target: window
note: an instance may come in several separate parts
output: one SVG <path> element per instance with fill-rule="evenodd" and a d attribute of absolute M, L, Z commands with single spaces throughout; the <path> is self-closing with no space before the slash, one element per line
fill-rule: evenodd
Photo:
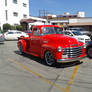
<path fill-rule="evenodd" d="M 6 22 L 8 19 L 8 11 L 6 9 L 5 12 Z"/>
<path fill-rule="evenodd" d="M 5 6 L 7 6 L 7 0 L 5 0 Z"/>
<path fill-rule="evenodd" d="M 13 0 L 13 3 L 17 4 L 17 0 Z"/>
<path fill-rule="evenodd" d="M 14 32 L 17 34 L 23 34 L 20 32 Z"/>
<path fill-rule="evenodd" d="M 56 27 L 43 27 L 42 29 L 43 35 L 54 34 L 63 34 L 62 28 Z"/>
<path fill-rule="evenodd" d="M 24 13 L 23 18 L 27 18 L 27 15 L 25 14 Z"/>
<path fill-rule="evenodd" d="M 14 34 L 14 32 L 8 32 L 8 34 Z"/>
<path fill-rule="evenodd" d="M 25 3 L 23 3 L 23 7 L 27 7 L 27 4 Z"/>
<path fill-rule="evenodd" d="M 14 11 L 13 16 L 17 17 L 19 15 L 17 14 L 19 13 L 15 12 Z"/>
<path fill-rule="evenodd" d="M 33 33 L 33 35 L 38 36 L 40 36 L 40 29 L 36 28 L 32 29 L 34 30 Z"/>

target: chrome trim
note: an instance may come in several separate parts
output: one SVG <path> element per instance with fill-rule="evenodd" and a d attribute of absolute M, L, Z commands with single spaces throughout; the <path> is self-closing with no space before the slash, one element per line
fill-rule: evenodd
<path fill-rule="evenodd" d="M 60 63 L 65 63 L 75 61 L 80 60 L 85 58 L 86 56 L 82 57 L 79 57 L 71 59 L 57 59 L 57 62 Z"/>
<path fill-rule="evenodd" d="M 83 54 L 81 45 L 80 47 L 76 47 L 68 48 L 63 48 L 63 55 L 68 55 L 68 58 L 74 58 L 79 56 Z"/>

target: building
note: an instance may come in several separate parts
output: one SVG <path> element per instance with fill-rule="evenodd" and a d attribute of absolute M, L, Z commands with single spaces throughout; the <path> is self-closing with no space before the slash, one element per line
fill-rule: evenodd
<path fill-rule="evenodd" d="M 69 19 L 68 27 L 81 27 L 88 31 L 91 31 L 92 33 L 92 17 L 85 17 L 83 18 L 77 18 Z"/>
<path fill-rule="evenodd" d="M 69 19 L 78 18 L 84 18 L 85 16 L 85 12 L 79 12 L 81 11 L 77 12 L 76 14 L 71 14 L 68 12 L 63 13 L 65 14 L 56 15 L 55 17 L 55 14 L 53 18 L 53 15 L 48 15 L 48 18 L 51 24 L 56 25 L 58 24 L 59 25 L 67 26 L 65 25 L 69 24 Z"/>
<path fill-rule="evenodd" d="M 65 28 L 74 27 L 79 27 L 83 28 L 88 31 L 91 31 L 92 33 L 92 17 L 85 17 L 85 12 L 78 12 L 75 14 L 71 14 L 68 12 L 65 13 L 60 15 L 54 15 L 54 18 L 53 15 L 48 14 L 50 15 L 48 15 L 48 20 L 50 23 L 50 24 L 54 25 L 58 25 Z"/>
<path fill-rule="evenodd" d="M 0 26 L 2 29 L 3 24 L 8 23 L 12 25 L 16 25 L 15 26 L 19 24 L 20 24 L 20 20 L 23 19 L 25 19 L 29 17 L 29 0 L 0 0 Z"/>

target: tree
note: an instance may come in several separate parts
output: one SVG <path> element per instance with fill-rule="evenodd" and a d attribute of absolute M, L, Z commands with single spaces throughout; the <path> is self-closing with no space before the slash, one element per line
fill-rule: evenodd
<path fill-rule="evenodd" d="M 18 30 L 22 31 L 23 29 L 24 28 L 20 25 L 17 25 L 16 28 L 16 30 Z"/>
<path fill-rule="evenodd" d="M 5 24 L 3 24 L 3 30 L 7 31 L 8 30 L 11 28 L 11 25 L 7 23 Z"/>

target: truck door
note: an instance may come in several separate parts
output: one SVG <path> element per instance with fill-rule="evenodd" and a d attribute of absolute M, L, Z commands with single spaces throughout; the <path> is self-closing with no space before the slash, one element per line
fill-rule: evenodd
<path fill-rule="evenodd" d="M 32 53 L 40 55 L 41 51 L 41 40 L 42 36 L 40 34 L 40 29 L 38 28 L 34 28 L 33 31 L 32 36 L 30 38 L 30 52 L 32 52 Z"/>

